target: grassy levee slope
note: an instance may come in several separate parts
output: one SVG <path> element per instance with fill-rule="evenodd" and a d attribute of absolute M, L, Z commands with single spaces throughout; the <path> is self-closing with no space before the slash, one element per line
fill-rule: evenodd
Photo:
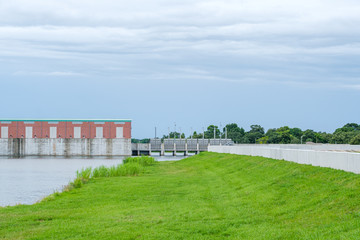
<path fill-rule="evenodd" d="M 240 156 L 227 154 L 204 153 L 176 162 L 163 162 L 147 167 L 145 173 L 139 176 L 127 177 L 116 177 L 92 179 L 83 186 L 61 194 L 53 199 L 29 206 L 22 205 L 0 209 L 0 239 L 227 239 L 360 239 L 360 176 L 336 170 L 316 167 L 258 157 Z"/>

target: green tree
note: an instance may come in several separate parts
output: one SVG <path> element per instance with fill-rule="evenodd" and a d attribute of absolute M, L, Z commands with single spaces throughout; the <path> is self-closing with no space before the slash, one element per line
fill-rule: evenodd
<path fill-rule="evenodd" d="M 317 133 L 316 134 L 316 142 L 319 143 L 330 143 L 332 139 L 332 134 L 331 134 L 324 132 L 319 132 Z"/>
<path fill-rule="evenodd" d="M 199 139 L 203 138 L 203 134 L 201 133 L 198 134 L 195 130 L 192 135 L 193 140 L 194 139 Z M 190 139 L 191 137 L 191 136 L 189 137 Z"/>
<path fill-rule="evenodd" d="M 239 126 L 235 123 L 231 123 L 233 124 L 227 124 L 223 130 L 223 132 L 227 131 L 227 137 L 235 142 L 242 142 L 242 138 L 243 138 L 245 134 L 245 130 L 243 128 L 237 127 Z"/>
<path fill-rule="evenodd" d="M 341 144 L 349 144 L 352 139 L 357 135 L 357 132 L 353 131 L 349 132 L 338 131 L 333 134 L 332 142 L 334 143 Z"/>
<path fill-rule="evenodd" d="M 269 139 L 269 137 L 267 136 L 265 136 L 261 138 L 256 141 L 257 143 L 262 144 L 267 144 Z"/>
<path fill-rule="evenodd" d="M 299 139 L 300 139 L 303 133 L 303 131 L 299 128 L 290 128 L 290 134 L 295 137 Z"/>
<path fill-rule="evenodd" d="M 266 135 L 268 138 L 268 143 L 275 144 L 276 144 L 280 142 L 280 135 L 277 131 L 277 129 L 273 128 L 269 129 L 268 130 L 266 133 Z"/>
<path fill-rule="evenodd" d="M 308 129 L 304 131 L 303 134 L 304 138 L 303 136 L 303 142 L 316 142 L 316 132 L 310 129 Z"/>
<path fill-rule="evenodd" d="M 358 134 L 350 140 L 350 144 L 355 145 L 360 145 L 360 134 Z"/>
<path fill-rule="evenodd" d="M 290 144 L 300 144 L 301 142 L 302 141 L 298 138 L 292 135 L 291 134 L 291 139 Z"/>
<path fill-rule="evenodd" d="M 248 138 L 251 143 L 256 143 L 256 140 L 261 138 L 264 137 L 264 128 L 259 125 L 251 125 L 250 128 L 251 128 L 249 132 L 246 133 L 247 138 Z"/>
<path fill-rule="evenodd" d="M 169 132 L 171 133 L 168 135 L 164 135 L 163 137 L 164 139 L 169 138 L 169 136 L 170 134 L 170 137 L 171 139 L 176 138 L 180 138 L 180 133 L 178 132 Z M 186 135 L 182 134 L 183 137 L 181 138 L 185 138 L 186 137 L 184 136 Z"/>
<path fill-rule="evenodd" d="M 358 124 L 354 123 L 349 123 L 345 125 L 341 128 L 336 129 L 334 133 L 343 132 L 349 132 L 360 131 L 360 126 Z"/>
<path fill-rule="evenodd" d="M 336 129 L 333 135 L 331 142 L 334 143 L 349 144 L 352 140 L 354 138 L 359 134 L 360 134 L 360 125 L 359 125 L 355 123 L 348 123 L 341 128 Z"/>
<path fill-rule="evenodd" d="M 360 131 L 360 125 L 355 123 L 348 123 L 342 128 L 352 129 L 352 131 Z"/>
<path fill-rule="evenodd" d="M 251 125 L 250 128 L 251 128 L 249 132 L 252 133 L 257 133 L 264 134 L 265 132 L 264 133 L 264 128 L 262 126 L 258 125 Z"/>
<path fill-rule="evenodd" d="M 291 142 L 291 138 L 290 129 L 288 126 L 283 126 L 285 127 L 281 127 L 276 130 L 278 133 L 280 138 L 280 142 L 278 143 L 285 144 L 289 144 Z"/>
<path fill-rule="evenodd" d="M 205 138 L 212 139 L 210 138 L 214 138 L 214 128 L 215 130 L 215 137 L 218 138 L 220 137 L 220 129 L 219 131 L 218 126 L 213 125 L 209 125 L 211 126 L 208 126 L 207 131 L 205 133 Z"/>
<path fill-rule="evenodd" d="M 149 138 L 143 139 L 133 139 L 132 137 L 131 142 L 134 143 L 150 143 L 150 139 Z"/>
<path fill-rule="evenodd" d="M 249 139 L 246 134 L 236 143 L 248 144 L 251 143 Z"/>

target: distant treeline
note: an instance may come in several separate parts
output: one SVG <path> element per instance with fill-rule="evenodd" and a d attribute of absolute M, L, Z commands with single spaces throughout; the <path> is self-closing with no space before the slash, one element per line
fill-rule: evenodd
<path fill-rule="evenodd" d="M 196 138 L 194 139 L 204 138 L 215 138 L 225 138 L 226 134 L 228 138 L 237 143 L 278 144 L 297 144 L 309 142 L 318 143 L 345 144 L 349 144 L 360 145 L 360 125 L 355 123 L 349 123 L 340 128 L 336 129 L 333 133 L 319 132 L 309 129 L 304 131 L 299 128 L 291 128 L 287 126 L 269 129 L 265 132 L 264 128 L 259 125 L 251 125 L 249 131 L 245 131 L 244 128 L 240 127 L 236 123 L 232 123 L 226 125 L 221 131 L 217 125 L 210 125 L 204 133 L 198 133 L 195 131 L 192 135 L 186 138 Z M 180 133 L 176 132 L 170 132 L 170 138 L 180 138 Z M 140 142 L 145 143 L 149 142 L 149 139 L 138 140 L 133 138 L 133 142 Z M 181 132 L 181 138 L 185 138 L 185 134 Z M 169 135 L 164 135 L 163 138 L 169 138 Z"/>

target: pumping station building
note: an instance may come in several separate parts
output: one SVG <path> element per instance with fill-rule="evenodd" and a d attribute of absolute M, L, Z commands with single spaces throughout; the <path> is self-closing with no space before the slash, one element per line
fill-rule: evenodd
<path fill-rule="evenodd" d="M 31 119 L 23 120 L 16 119 L 14 120 L 0 120 L 0 155 L 7 156 L 79 156 L 127 156 L 131 155 L 131 120 L 125 119 L 90 119 L 40 120 L 35 120 Z"/>

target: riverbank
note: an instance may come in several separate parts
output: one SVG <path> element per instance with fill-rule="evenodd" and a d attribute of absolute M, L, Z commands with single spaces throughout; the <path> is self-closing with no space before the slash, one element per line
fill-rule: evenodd
<path fill-rule="evenodd" d="M 55 191 L 59 191 L 72 180 L 74 180 L 75 174 L 77 170 L 90 167 L 94 168 L 103 165 L 108 167 L 120 164 L 123 162 L 123 158 L 107 158 L 103 157 L 85 158 L 80 158 L 74 157 L 70 158 L 52 157 L 28 157 L 18 159 L 12 158 L 8 159 L 0 158 L 0 207 L 9 206 L 13 206 L 19 204 L 33 204 L 37 202 Z M 183 156 L 171 156 L 152 156 L 158 161 L 176 161 L 185 157 Z"/>
<path fill-rule="evenodd" d="M 0 239 L 185 239 L 221 239 L 225 238 L 256 239 L 273 239 L 277 238 L 288 239 L 356 239 L 360 234 L 360 175 L 335 170 L 257 157 L 210 153 L 201 154 L 176 162 L 163 162 L 147 167 L 144 173 L 138 176 L 117 177 L 92 179 L 80 188 L 76 188 L 53 197 L 46 201 L 30 206 L 23 205 L 12 207 L 0 208 Z"/>

